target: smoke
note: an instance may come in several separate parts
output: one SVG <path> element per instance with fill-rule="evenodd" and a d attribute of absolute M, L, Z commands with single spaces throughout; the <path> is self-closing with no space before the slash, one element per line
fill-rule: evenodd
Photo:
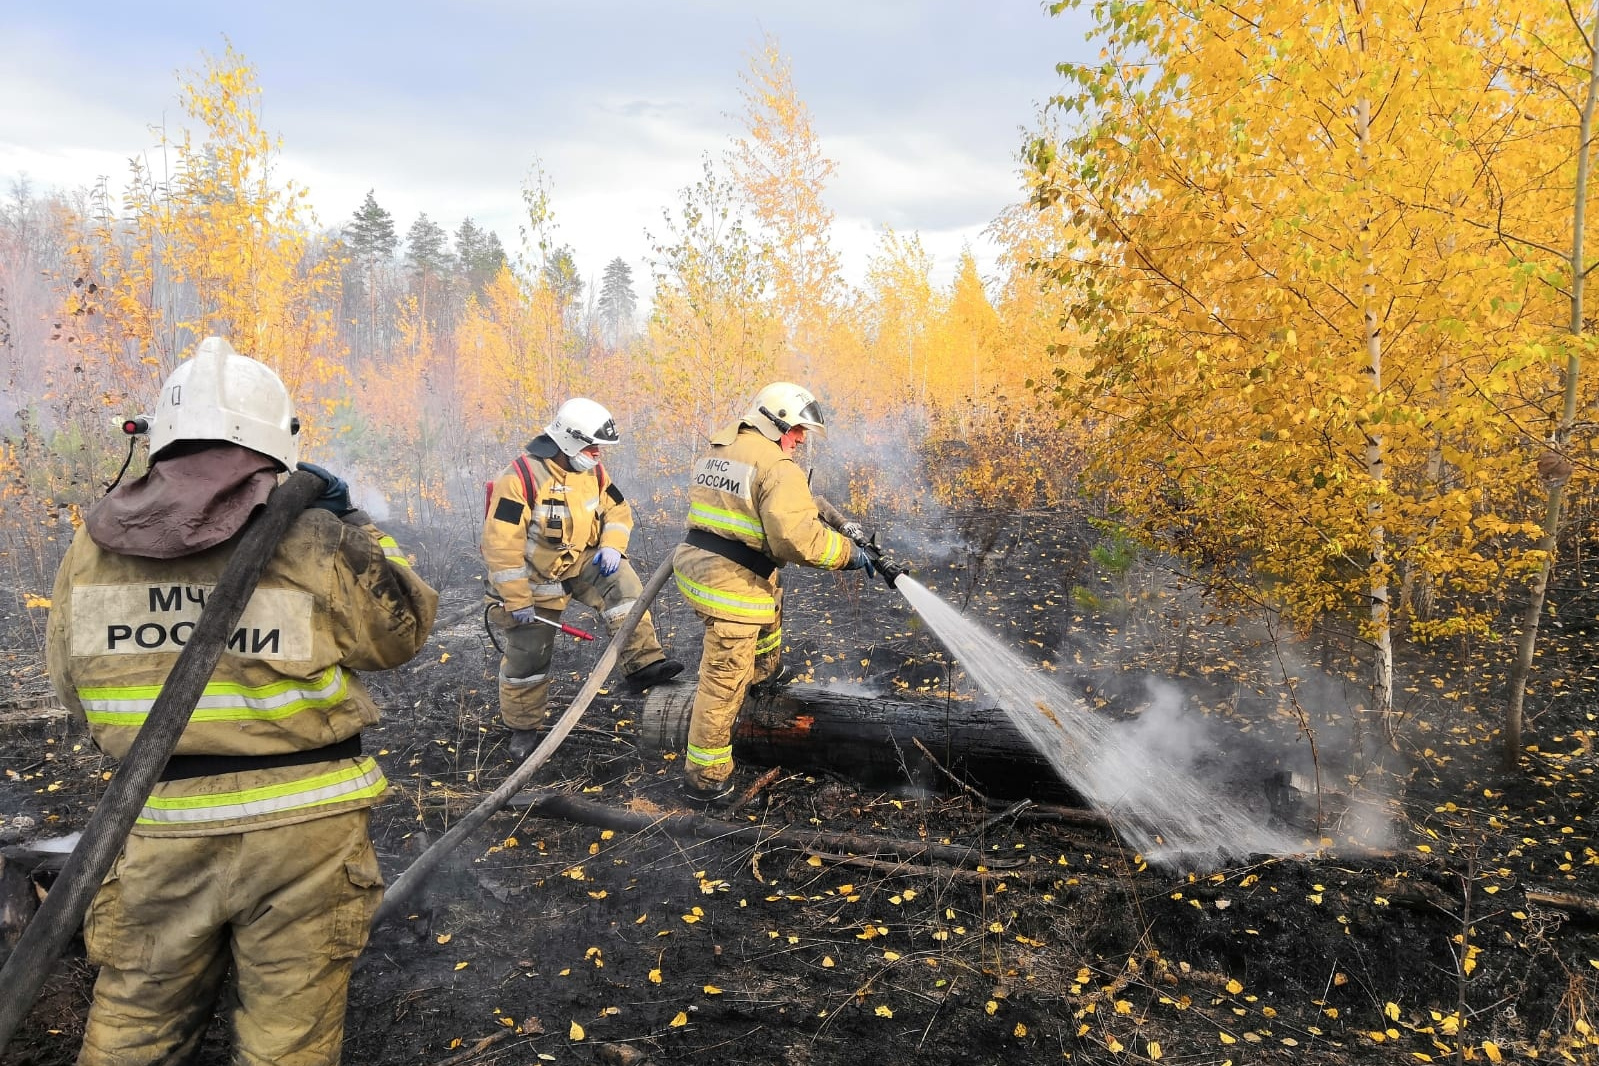
<path fill-rule="evenodd" d="M 1145 682 L 1151 701 L 1138 716 L 1118 729 L 1125 744 L 1137 750 L 1144 750 L 1174 769 L 1190 774 L 1201 762 L 1220 751 L 1213 739 L 1213 729 L 1206 719 L 1187 711 L 1183 694 L 1177 686 L 1163 679 L 1148 677 Z"/>
<path fill-rule="evenodd" d="M 866 699 L 880 698 L 885 694 L 881 685 L 874 685 L 843 678 L 828 678 L 817 683 L 814 687 L 841 695 Z"/>
<path fill-rule="evenodd" d="M 1360 735 L 1366 687 L 1351 677 L 1360 667 L 1334 644 L 1313 644 L 1301 638 L 1273 612 L 1226 614 L 1202 596 L 1193 584 L 1146 559 L 1136 563 L 1126 579 L 1137 600 L 1111 627 L 1078 629 L 1061 637 L 1059 663 L 1130 719 L 1118 728 L 1132 731 L 1131 745 L 1145 747 L 1223 792 L 1248 799 L 1252 807 L 1269 802 L 1276 814 L 1308 832 L 1311 847 L 1386 847 L 1395 836 L 1392 812 L 1397 757 L 1381 738 Z M 1174 664 L 1189 676 L 1130 674 L 1128 661 Z M 1335 669 L 1316 666 L 1317 658 Z"/>
<path fill-rule="evenodd" d="M 365 480 L 358 482 L 351 482 L 351 498 L 354 505 L 366 512 L 376 525 L 391 520 L 392 510 L 386 497 L 380 489 Z"/>

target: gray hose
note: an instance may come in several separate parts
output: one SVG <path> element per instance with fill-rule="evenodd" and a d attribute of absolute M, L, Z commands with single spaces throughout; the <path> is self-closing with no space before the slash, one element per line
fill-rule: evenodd
<path fill-rule="evenodd" d="M 30 1008 L 63 949 L 79 929 L 91 901 L 122 848 L 139 813 L 172 754 L 217 663 L 277 545 L 290 524 L 324 489 L 325 481 L 315 473 L 295 472 L 273 490 L 262 512 L 249 525 L 204 606 L 192 636 L 178 658 L 126 757 L 121 761 L 65 867 L 0 972 L 0 1053 L 4 1049 Z"/>

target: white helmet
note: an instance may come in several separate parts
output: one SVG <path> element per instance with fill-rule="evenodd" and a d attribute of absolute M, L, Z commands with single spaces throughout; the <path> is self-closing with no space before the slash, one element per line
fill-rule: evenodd
<path fill-rule="evenodd" d="M 777 382 L 764 387 L 755 397 L 742 417 L 742 422 L 758 430 L 769 439 L 777 441 L 791 428 L 796 426 L 825 431 L 823 415 L 819 403 L 809 391 L 793 383 Z"/>
<path fill-rule="evenodd" d="M 187 441 L 233 442 L 277 460 L 287 470 L 294 470 L 297 461 L 299 421 L 294 415 L 292 399 L 281 380 L 267 365 L 236 352 L 225 338 L 213 336 L 204 340 L 191 358 L 181 363 L 165 380 L 155 413 L 150 420 L 150 455 L 153 460 L 171 445 Z"/>
<path fill-rule="evenodd" d="M 573 457 L 591 445 L 606 445 L 618 443 L 620 438 L 613 418 L 606 408 L 592 400 L 580 397 L 567 400 L 558 410 L 554 418 L 544 431 L 567 457 Z"/>

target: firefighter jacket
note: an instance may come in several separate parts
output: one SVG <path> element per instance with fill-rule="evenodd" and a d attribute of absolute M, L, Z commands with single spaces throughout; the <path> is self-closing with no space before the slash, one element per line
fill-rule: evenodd
<path fill-rule="evenodd" d="M 543 434 L 528 444 L 525 452 L 503 470 L 491 484 L 479 543 L 493 599 L 497 598 L 507 612 L 558 599 L 563 607 L 567 593 L 561 583 L 577 574 L 596 550 L 610 546 L 625 556 L 633 527 L 632 509 L 600 463 L 587 472 L 566 471 L 555 463 L 556 445 Z"/>
<path fill-rule="evenodd" d="M 742 423 L 734 423 L 712 435 L 710 451 L 695 462 L 690 487 L 689 542 L 679 547 L 674 556 L 674 576 L 679 589 L 696 611 L 709 618 L 763 624 L 777 620 L 776 570 L 788 562 L 831 571 L 845 568 L 851 559 L 852 544 L 822 522 L 802 469 L 774 442 Z"/>
<path fill-rule="evenodd" d="M 295 518 L 269 561 L 166 767 L 131 831 L 147 835 L 208 836 L 297 823 L 374 805 L 387 787 L 377 762 L 360 752 L 359 731 L 379 720 L 378 708 L 353 670 L 387 669 L 402 665 L 422 648 L 435 618 L 438 594 L 416 575 L 394 540 L 372 526 L 346 523 L 325 509 L 310 509 Z M 237 537 L 182 558 L 151 559 L 106 550 L 79 528 L 57 573 L 47 628 L 47 661 L 56 692 L 106 754 L 125 758 L 239 541 Z"/>

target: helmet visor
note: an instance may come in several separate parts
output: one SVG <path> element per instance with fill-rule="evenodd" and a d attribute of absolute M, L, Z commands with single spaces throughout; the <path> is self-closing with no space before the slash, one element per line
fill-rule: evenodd
<path fill-rule="evenodd" d="M 817 401 L 813 400 L 804 406 L 790 422 L 791 425 L 818 428 L 826 428 L 821 407 Z"/>

